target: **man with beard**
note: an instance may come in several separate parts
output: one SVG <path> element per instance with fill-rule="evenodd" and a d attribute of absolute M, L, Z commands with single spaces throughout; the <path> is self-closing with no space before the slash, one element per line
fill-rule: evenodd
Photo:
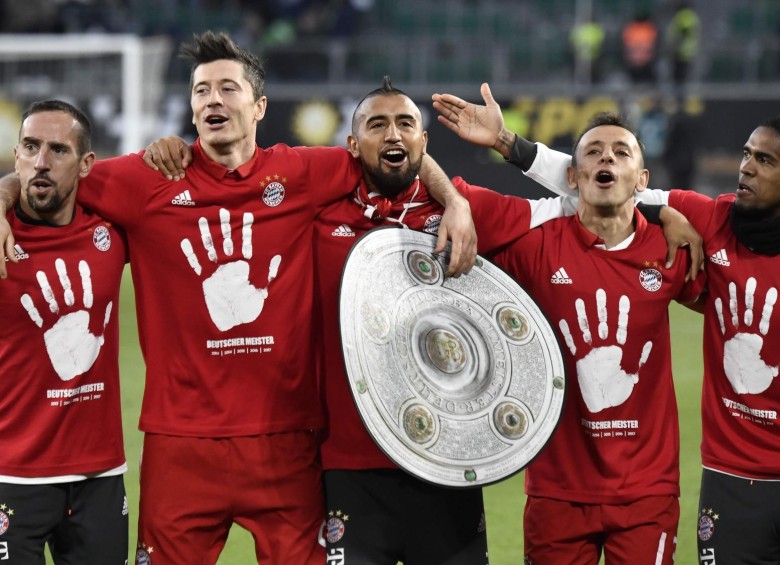
<path fill-rule="evenodd" d="M 76 108 L 57 99 L 33 103 L 24 114 L 14 155 L 22 190 L 17 206 L 4 215 L 17 235 L 13 251 L 18 262 L 0 291 L 0 368 L 0 453 L 0 560 L 12 563 L 43 563 L 46 544 L 55 563 L 126 564 L 128 544 L 128 514 L 123 475 L 127 469 L 123 446 L 118 355 L 118 306 L 120 282 L 128 254 L 123 232 L 75 202 L 80 183 L 90 174 L 95 158 L 90 146 L 91 128 L 88 118 Z"/>
<path fill-rule="evenodd" d="M 697 531 L 700 563 L 777 563 L 780 559 L 780 510 L 776 502 L 780 496 L 780 432 L 777 425 L 780 408 L 780 386 L 776 381 L 780 364 L 780 350 L 770 345 L 780 340 L 780 315 L 775 308 L 780 279 L 780 117 L 772 117 L 756 127 L 743 147 L 737 192 L 712 198 L 686 190 L 645 190 L 637 196 L 650 204 L 666 204 L 684 213 L 703 236 L 708 263 L 706 289 L 695 308 L 704 314 L 704 372 L 702 402 L 702 474 Z M 560 180 L 571 158 L 538 143 L 534 145 L 505 129 L 499 107 L 483 84 L 484 106 L 477 106 L 448 95 L 439 98 L 439 108 L 452 117 L 443 116 L 439 119 L 460 135 L 482 145 L 491 146 L 525 170 L 527 175 L 559 194 L 566 188 Z"/>
<path fill-rule="evenodd" d="M 737 191 L 714 199 L 688 190 L 646 191 L 638 196 L 646 202 L 667 204 L 683 213 L 702 234 L 708 263 L 707 292 L 697 306 L 704 315 L 704 372 L 702 402 L 702 474 L 697 531 L 700 563 L 776 563 L 780 561 L 780 445 L 778 412 L 780 408 L 780 383 L 776 382 L 780 360 L 780 349 L 772 346 L 780 341 L 780 313 L 775 308 L 780 279 L 780 118 L 775 116 L 759 125 L 744 144 Z"/>

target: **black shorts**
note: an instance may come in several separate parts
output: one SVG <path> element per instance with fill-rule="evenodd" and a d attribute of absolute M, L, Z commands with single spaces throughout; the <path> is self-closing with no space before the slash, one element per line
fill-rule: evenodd
<path fill-rule="evenodd" d="M 746 479 L 704 469 L 702 476 L 697 529 L 699 559 L 700 565 L 720 565 L 742 563 L 754 565 L 777 565 L 780 561 L 780 481 L 763 481 Z"/>
<path fill-rule="evenodd" d="M 27 485 L 0 483 L 0 563 L 32 565 L 45 564 L 44 547 L 47 542 L 56 565 L 126 565 L 128 556 L 128 511 L 123 479 L 120 475 L 59 484 Z"/>
<path fill-rule="evenodd" d="M 481 489 L 454 489 L 428 484 L 400 470 L 364 470 L 358 471 L 332 470 L 324 472 L 324 479 L 327 515 L 323 535 L 326 541 L 328 565 L 394 565 L 400 560 L 406 565 L 484 565 L 488 564 L 486 526 Z"/>

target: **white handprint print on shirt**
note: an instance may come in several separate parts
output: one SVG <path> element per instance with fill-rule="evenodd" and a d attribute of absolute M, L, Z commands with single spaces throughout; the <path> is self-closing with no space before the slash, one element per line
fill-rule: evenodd
<path fill-rule="evenodd" d="M 104 335 L 96 336 L 89 332 L 90 312 L 93 302 L 93 296 L 91 274 L 88 264 L 82 260 L 78 266 L 82 284 L 83 293 L 82 300 L 84 309 L 59 317 L 55 324 L 43 333 L 46 349 L 56 373 L 63 381 L 67 381 L 89 370 L 97 358 L 104 341 Z M 74 306 L 75 298 L 64 261 L 59 258 L 55 260 L 55 267 L 63 293 L 64 304 L 69 307 Z M 44 271 L 37 271 L 36 276 L 42 295 L 52 314 L 60 314 L 60 306 Z M 21 296 L 21 302 L 31 319 L 39 328 L 43 327 L 44 320 L 29 293 Z M 105 310 L 103 329 L 109 323 L 113 302 L 109 302 Z"/>
<path fill-rule="evenodd" d="M 626 401 L 631 394 L 634 386 L 638 381 L 638 374 L 628 374 L 621 367 L 623 352 L 620 346 L 612 346 L 595 347 L 585 356 L 577 361 L 576 365 L 579 385 L 584 400 L 589 411 L 595 413 L 609 407 L 617 406 Z M 624 294 L 619 301 L 619 313 L 615 339 L 621 345 L 625 344 L 628 333 L 628 316 L 630 308 L 630 300 Z M 596 303 L 598 322 L 598 339 L 606 340 L 609 334 L 607 321 L 606 294 L 602 288 L 596 291 Z M 575 302 L 578 324 L 585 344 L 594 345 L 584 301 L 578 298 Z M 565 341 L 573 356 L 577 349 L 567 322 L 561 319 L 559 325 Z M 652 343 L 648 340 L 643 348 L 639 364 L 639 369 L 646 362 L 652 348 Z"/>
<path fill-rule="evenodd" d="M 778 374 L 778 368 L 766 364 L 760 356 L 764 341 L 763 337 L 768 333 L 770 320 L 777 297 L 777 289 L 771 286 L 766 294 L 758 328 L 759 334 L 739 331 L 724 344 L 724 356 L 723 361 L 725 373 L 735 392 L 739 394 L 758 394 L 764 392 Z M 753 308 L 756 289 L 756 278 L 750 277 L 745 284 L 745 310 L 743 318 L 744 327 L 752 328 L 754 320 Z M 729 286 L 729 308 L 731 315 L 730 321 L 734 329 L 740 330 L 736 284 L 732 282 Z M 722 299 L 718 297 L 714 302 L 722 334 L 726 336 L 726 323 L 724 319 Z"/>
<path fill-rule="evenodd" d="M 203 292 L 207 308 L 212 320 L 219 330 L 226 331 L 238 325 L 249 323 L 258 318 L 264 306 L 268 293 L 267 288 L 258 289 L 249 282 L 249 260 L 252 256 L 252 227 L 254 219 L 252 213 L 244 213 L 242 223 L 242 241 L 241 252 L 244 259 L 219 265 L 213 274 L 203 281 Z M 221 234 L 223 239 L 222 249 L 224 254 L 229 257 L 234 253 L 229 211 L 221 208 L 219 212 Z M 198 222 L 202 243 L 211 262 L 217 263 L 217 254 L 207 220 L 201 216 Z M 181 241 L 181 247 L 191 267 L 199 275 L 203 272 L 190 240 L 186 238 Z M 275 279 L 282 259 L 280 255 L 275 255 L 269 264 L 268 285 Z"/>

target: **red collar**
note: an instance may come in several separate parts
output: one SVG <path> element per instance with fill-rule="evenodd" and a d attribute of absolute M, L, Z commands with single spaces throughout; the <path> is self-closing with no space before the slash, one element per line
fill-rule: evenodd
<path fill-rule="evenodd" d="M 202 162 L 207 173 L 216 179 L 221 180 L 229 175 L 244 179 L 250 176 L 259 158 L 259 152 L 256 147 L 252 158 L 247 162 L 233 170 L 226 168 L 207 156 L 200 143 L 200 138 L 198 138 L 193 146 L 193 151 L 195 159 Z"/>
<path fill-rule="evenodd" d="M 585 247 L 592 247 L 598 245 L 604 245 L 604 241 L 601 237 L 587 229 L 581 222 L 578 214 L 574 214 L 572 221 L 576 227 L 578 238 Z M 640 233 L 644 231 L 647 224 L 646 218 L 634 208 L 634 228 L 635 238 Z"/>

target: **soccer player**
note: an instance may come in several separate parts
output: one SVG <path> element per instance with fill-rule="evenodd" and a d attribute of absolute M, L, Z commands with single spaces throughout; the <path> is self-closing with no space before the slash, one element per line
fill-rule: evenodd
<path fill-rule="evenodd" d="M 33 103 L 23 115 L 18 144 L 14 149 L 15 169 L 21 183 L 21 196 L 16 207 L 4 215 L 17 236 L 13 251 L 18 262 L 0 290 L 0 309 L 4 316 L 0 329 L 0 363 L 3 373 L 0 382 L 0 520 L 0 561 L 28 564 L 45 564 L 44 547 L 47 543 L 55 563 L 126 564 L 128 546 L 128 510 L 123 479 L 127 466 L 123 447 L 118 359 L 118 307 L 120 283 L 127 256 L 124 234 L 113 225 L 77 204 L 75 195 L 92 170 L 95 156 L 91 149 L 91 127 L 88 118 L 76 108 L 57 99 Z"/>
<path fill-rule="evenodd" d="M 496 257 L 537 299 L 548 315 L 557 322 L 574 378 L 562 420 L 550 443 L 526 470 L 527 503 L 524 517 L 525 551 L 529 561 L 545 563 L 597 563 L 603 551 L 607 563 L 647 562 L 672 564 L 679 516 L 679 433 L 672 377 L 667 306 L 671 300 L 692 302 L 701 291 L 701 277 L 685 285 L 686 269 L 679 261 L 671 265 L 663 260 L 666 250 L 660 231 L 635 210 L 633 193 L 646 187 L 649 174 L 643 167 L 642 146 L 620 117 L 602 114 L 593 119 L 575 144 L 575 156 L 566 172 L 567 187 L 579 193 L 577 216 L 545 223 Z M 465 102 L 449 95 L 434 95 L 434 107 L 441 112 L 440 120 L 466 139 L 474 140 L 485 134 L 484 121 L 462 118 L 469 111 Z M 481 145 L 503 145 L 510 156 L 513 139 L 499 139 L 501 129 L 495 130 L 491 141 L 482 138 Z M 562 171 L 545 167 L 546 157 L 540 151 L 540 170 L 557 180 Z"/>
<path fill-rule="evenodd" d="M 199 137 L 185 183 L 177 183 L 146 167 L 140 153 L 98 162 L 80 194 L 83 202 L 126 230 L 130 244 L 140 339 L 148 373 L 139 427 L 145 432 L 141 474 L 141 492 L 137 562 L 215 563 L 234 522 L 252 533 L 258 560 L 264 563 L 322 563 L 325 554 L 317 539 L 324 512 L 317 431 L 324 424 L 314 368 L 312 223 L 319 209 L 356 187 L 362 174 L 358 162 L 344 148 L 292 148 L 281 144 L 264 150 L 255 144 L 256 129 L 266 110 L 263 69 L 256 56 L 237 47 L 227 35 L 205 32 L 181 50 L 192 61 L 191 104 Z M 454 240 L 449 270 L 456 274 L 474 262 L 466 251 L 476 243 L 466 237 L 462 252 Z M 468 210 L 468 203 L 452 189 L 441 193 L 450 210 Z M 426 156 L 422 169 L 438 171 Z M 452 224 L 462 232 L 463 221 Z"/>

